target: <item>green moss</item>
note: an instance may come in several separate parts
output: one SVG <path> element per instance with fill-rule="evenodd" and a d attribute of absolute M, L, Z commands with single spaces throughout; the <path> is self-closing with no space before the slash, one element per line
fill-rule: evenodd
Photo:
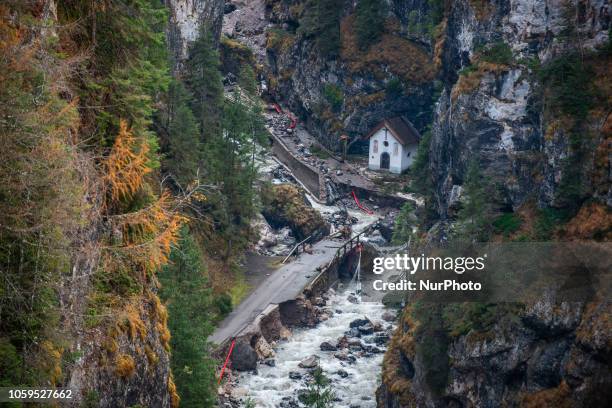
<path fill-rule="evenodd" d="M 495 232 L 503 234 L 507 236 L 517 231 L 521 226 L 522 222 L 521 218 L 517 215 L 513 213 L 505 213 L 496 218 L 493 222 L 493 225 L 495 229 Z"/>

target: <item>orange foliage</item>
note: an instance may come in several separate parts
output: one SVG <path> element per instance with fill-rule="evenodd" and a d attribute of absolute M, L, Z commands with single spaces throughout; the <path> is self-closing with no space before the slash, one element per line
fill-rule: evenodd
<path fill-rule="evenodd" d="M 573 406 L 570 394 L 570 389 L 566 382 L 562 381 L 557 387 L 547 389 L 531 394 L 525 395 L 519 406 L 526 408 L 553 407 L 558 408 L 569 408 Z"/>
<path fill-rule="evenodd" d="M 134 360 L 131 356 L 124 354 L 117 357 L 115 371 L 118 376 L 122 378 L 126 378 L 132 376 L 135 372 L 135 364 Z"/>
<path fill-rule="evenodd" d="M 378 43 L 372 45 L 366 50 L 362 50 L 358 45 L 357 38 L 353 27 L 354 16 L 352 15 L 343 19 L 341 23 L 341 57 L 348 65 L 349 69 L 353 72 L 372 73 L 377 76 L 381 77 L 385 76 L 387 70 L 404 80 L 416 83 L 420 83 L 432 80 L 436 74 L 434 65 L 427 53 L 413 43 L 392 33 L 394 23 L 387 24 L 388 32 L 384 33 Z"/>
<path fill-rule="evenodd" d="M 612 237 L 612 214 L 606 205 L 593 202 L 582 206 L 577 215 L 571 219 L 564 229 L 565 234 L 567 238 L 578 239 L 595 239 L 610 240 Z"/>
<path fill-rule="evenodd" d="M 119 133 L 116 138 L 112 149 L 106 160 L 106 174 L 104 178 L 110 189 L 111 199 L 116 202 L 125 197 L 130 197 L 141 188 L 144 180 L 144 176 L 152 170 L 147 165 L 147 155 L 149 151 L 148 143 L 144 142 L 138 146 L 136 140 L 128 126 L 125 120 L 121 120 Z"/>

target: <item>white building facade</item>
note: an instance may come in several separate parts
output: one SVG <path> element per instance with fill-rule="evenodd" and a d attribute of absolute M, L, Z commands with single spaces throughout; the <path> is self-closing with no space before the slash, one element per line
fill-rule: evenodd
<path fill-rule="evenodd" d="M 420 138 L 420 136 L 411 124 L 401 117 L 382 121 L 367 137 L 369 138 L 369 169 L 373 170 L 388 171 L 396 174 L 400 174 L 409 168 L 412 164 L 415 158 Z"/>

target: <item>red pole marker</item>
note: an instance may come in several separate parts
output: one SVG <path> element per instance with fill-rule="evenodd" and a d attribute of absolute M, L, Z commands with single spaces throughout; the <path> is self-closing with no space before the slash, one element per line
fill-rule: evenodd
<path fill-rule="evenodd" d="M 352 195 L 358 207 L 365 212 L 370 215 L 372 215 L 375 213 L 361 205 L 353 189 L 352 191 Z"/>
<path fill-rule="evenodd" d="M 235 344 L 235 339 L 233 339 L 227 356 L 225 360 L 224 364 L 222 368 L 218 382 L 218 386 L 219 385 L 223 377 L 225 369 L 227 365 L 232 352 Z"/>
<path fill-rule="evenodd" d="M 277 113 L 280 114 L 282 113 L 282 109 L 280 107 L 277 103 L 273 103 L 275 104 L 273 105 Z"/>

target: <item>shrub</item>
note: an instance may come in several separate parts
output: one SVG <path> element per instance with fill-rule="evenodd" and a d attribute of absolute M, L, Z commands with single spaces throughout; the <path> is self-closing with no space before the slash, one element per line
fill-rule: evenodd
<path fill-rule="evenodd" d="M 404 90 L 403 85 L 401 80 L 397 78 L 393 78 L 387 82 L 385 89 L 385 93 L 387 97 L 391 99 L 395 99 L 401 96 Z"/>
<path fill-rule="evenodd" d="M 333 111 L 338 112 L 341 108 L 344 100 L 344 96 L 342 90 L 338 85 L 332 84 L 325 84 L 323 90 L 323 95 L 329 104 Z"/>
<path fill-rule="evenodd" d="M 135 372 L 135 363 L 132 357 L 123 353 L 122 355 L 118 356 L 116 362 L 115 370 L 116 374 L 120 377 L 125 378 L 132 376 Z"/>
<path fill-rule="evenodd" d="M 366 49 L 379 40 L 384 31 L 385 20 L 387 13 L 387 3 L 376 0 L 359 0 L 355 9 L 354 29 L 357 36 L 359 47 L 362 49 Z"/>
<path fill-rule="evenodd" d="M 517 215 L 513 213 L 507 213 L 501 215 L 494 220 L 493 225 L 495 229 L 495 232 L 505 234 L 503 235 L 507 236 L 519 230 L 522 223 L 521 218 Z"/>
<path fill-rule="evenodd" d="M 511 47 L 503 41 L 499 41 L 486 48 L 481 52 L 480 56 L 482 60 L 492 63 L 496 64 L 511 65 L 513 61 L 513 56 Z"/>

